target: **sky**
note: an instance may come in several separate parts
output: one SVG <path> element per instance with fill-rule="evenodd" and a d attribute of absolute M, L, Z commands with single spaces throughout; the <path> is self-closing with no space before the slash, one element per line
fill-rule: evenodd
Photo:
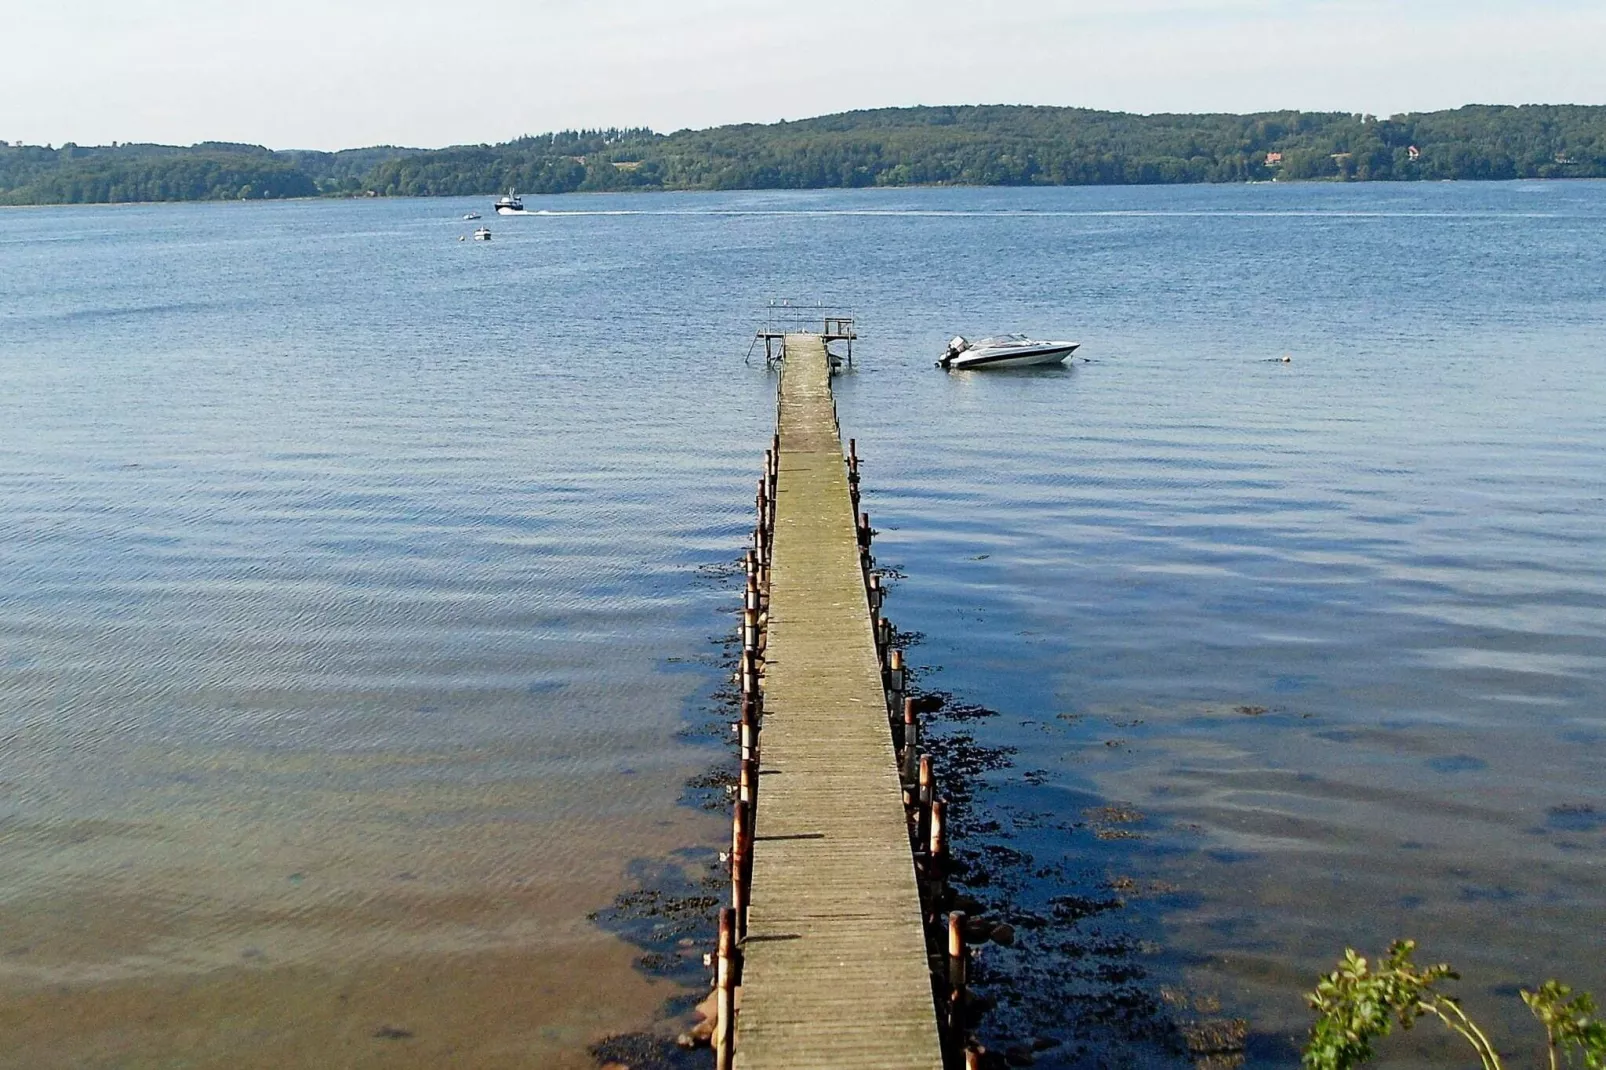
<path fill-rule="evenodd" d="M 663 131 L 736 122 L 773 122 L 853 109 L 923 104 L 1020 103 L 1149 112 L 1253 111 L 1290 108 L 1390 114 L 1480 103 L 1606 103 L 1606 0 L 830 0 L 515 0 L 481 4 L 380 0 L 0 0 L 0 140 L 37 144 L 227 140 L 287 148 L 331 149 L 381 144 L 424 146 L 500 141 L 554 129 L 644 125 Z"/>

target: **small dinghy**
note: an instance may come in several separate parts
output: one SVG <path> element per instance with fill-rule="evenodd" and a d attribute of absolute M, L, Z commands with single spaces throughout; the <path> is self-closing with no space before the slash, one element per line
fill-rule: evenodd
<path fill-rule="evenodd" d="M 1079 342 L 1035 340 L 1024 334 L 1012 334 L 971 342 L 959 335 L 952 339 L 937 365 L 947 370 L 988 369 L 1049 365 L 1060 363 L 1080 346 Z"/>

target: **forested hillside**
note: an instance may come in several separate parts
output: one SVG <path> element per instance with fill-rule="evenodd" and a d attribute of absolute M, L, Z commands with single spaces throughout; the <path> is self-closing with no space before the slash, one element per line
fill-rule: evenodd
<path fill-rule="evenodd" d="M 367 189 L 363 179 L 382 161 L 392 161 L 419 150 L 382 147 L 337 152 L 291 151 L 274 152 L 260 146 L 215 142 L 207 142 L 185 147 L 127 143 L 108 146 L 79 146 L 68 143 L 57 148 L 0 144 L 0 204 L 93 203 L 233 199 L 268 199 L 361 193 Z"/>
<path fill-rule="evenodd" d="M 1606 107 L 1573 105 L 1482 106 L 1382 118 L 1342 113 L 1181 114 L 1139 115 L 1081 109 L 1015 106 L 931 107 L 852 112 L 789 123 L 731 126 L 661 135 L 645 128 L 552 133 L 497 144 L 424 150 L 383 147 L 338 152 L 280 151 L 242 145 L 63 147 L 0 146 L 0 203 L 257 198 L 323 195 L 480 195 L 512 188 L 531 194 L 624 189 L 782 189 L 944 184 L 995 185 L 1137 184 L 1271 180 L 1390 180 L 1606 177 Z"/>

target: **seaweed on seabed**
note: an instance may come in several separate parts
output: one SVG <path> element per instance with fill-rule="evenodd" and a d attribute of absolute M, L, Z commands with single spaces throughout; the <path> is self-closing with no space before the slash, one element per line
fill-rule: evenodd
<path fill-rule="evenodd" d="M 682 1048 L 669 1038 L 651 1033 L 639 1032 L 610 1036 L 589 1047 L 588 1052 L 600 1067 L 633 1070 L 705 1070 L 711 1065 L 708 1051 L 694 1051 Z"/>
<path fill-rule="evenodd" d="M 714 946 L 718 912 L 729 896 L 729 877 L 714 845 L 679 849 L 667 857 L 635 859 L 627 869 L 627 890 L 616 897 L 612 905 L 593 912 L 589 920 L 640 949 L 635 966 L 651 976 L 678 983 L 680 991 L 665 1002 L 658 1015 L 661 1031 L 638 1032 L 608 1037 L 588 1049 L 599 1066 L 627 1066 L 633 1070 L 706 1070 L 709 1060 L 707 1051 L 686 1051 L 675 1042 L 675 1023 L 685 1021 L 708 994 L 709 975 L 702 956 Z M 731 805 L 729 787 L 735 785 L 734 741 L 728 728 L 740 710 L 740 693 L 731 681 L 740 657 L 740 638 L 736 629 L 708 638 L 708 654 L 681 662 L 714 668 L 712 682 L 689 700 L 680 739 L 710 752 L 709 768 L 687 779 L 679 804 L 711 811 L 723 811 Z M 743 580 L 746 572 L 739 563 L 699 567 L 698 579 L 725 588 Z"/>
<path fill-rule="evenodd" d="M 684 849 L 667 860 L 638 859 L 628 867 L 627 878 L 632 890 L 619 894 L 612 905 L 589 914 L 589 921 L 637 946 L 642 952 L 635 965 L 650 975 L 691 985 L 706 980 L 701 956 L 710 945 L 725 883 L 714 852 L 703 849 Z M 690 990 L 685 998 L 691 1000 L 683 1007 L 665 1009 L 674 1017 L 686 1012 L 701 996 Z"/>
<path fill-rule="evenodd" d="M 1228 1068 L 1241 1064 L 1247 1027 L 1242 1020 L 1197 1015 L 1209 1002 L 1195 1003 L 1155 974 L 1158 945 L 1140 935 L 1154 922 L 1127 908 L 1137 895 L 1167 896 L 1177 890 L 1107 876 L 1129 868 L 1135 854 L 1144 849 L 1146 817 L 1129 807 L 1111 806 L 1089 793 L 1081 799 L 1075 820 L 1065 820 L 1063 784 L 1044 802 L 1041 776 L 988 777 L 1014 767 L 1014 749 L 986 744 L 983 723 L 997 713 L 938 691 L 922 690 L 913 696 L 924 713 L 923 747 L 932 755 L 938 793 L 946 800 L 951 852 L 949 909 L 966 910 L 979 949 L 971 965 L 972 1014 L 967 1023 L 972 1042 L 983 1049 L 982 1066 L 1031 1065 L 1048 1068 L 1139 1066 Z"/>

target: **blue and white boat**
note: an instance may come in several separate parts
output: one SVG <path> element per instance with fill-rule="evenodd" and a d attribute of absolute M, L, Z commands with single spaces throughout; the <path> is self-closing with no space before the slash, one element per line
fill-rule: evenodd
<path fill-rule="evenodd" d="M 946 370 L 988 369 L 1050 365 L 1060 363 L 1080 346 L 1079 342 L 1035 340 L 1024 334 L 1010 334 L 971 342 L 959 335 L 953 338 L 937 364 Z"/>

